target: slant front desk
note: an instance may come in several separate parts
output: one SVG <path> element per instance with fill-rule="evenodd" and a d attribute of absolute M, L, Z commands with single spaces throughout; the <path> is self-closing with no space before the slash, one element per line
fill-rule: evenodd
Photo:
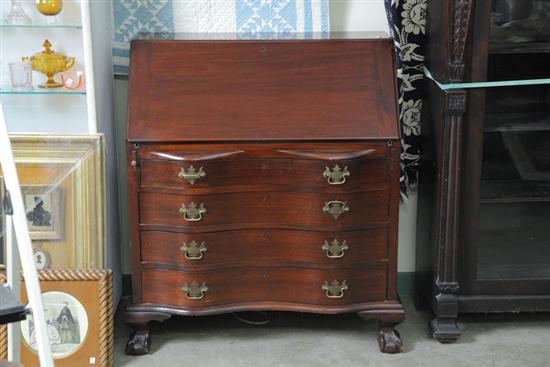
<path fill-rule="evenodd" d="M 380 319 L 379 341 L 382 352 L 397 353 L 403 346 L 394 326 L 405 318 L 396 291 L 398 207 L 399 203 L 399 137 L 393 41 L 380 33 L 310 35 L 289 39 L 252 40 L 223 35 L 211 40 L 202 36 L 156 35 L 132 42 L 131 57 L 128 145 L 129 207 L 131 232 L 133 303 L 127 308 L 127 322 L 136 329 L 126 348 L 129 354 L 146 354 L 150 349 L 149 321 L 165 321 L 172 315 L 196 316 L 238 311 L 277 310 L 332 314 L 356 311 L 364 319 Z"/>

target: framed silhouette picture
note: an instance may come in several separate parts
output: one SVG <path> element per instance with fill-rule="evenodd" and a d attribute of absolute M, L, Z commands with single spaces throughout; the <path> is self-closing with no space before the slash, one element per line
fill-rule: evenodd
<path fill-rule="evenodd" d="M 27 221 L 32 240 L 62 240 L 64 235 L 65 209 L 63 191 L 62 187 L 54 187 L 46 185 L 33 185 L 31 186 L 21 186 Z"/>

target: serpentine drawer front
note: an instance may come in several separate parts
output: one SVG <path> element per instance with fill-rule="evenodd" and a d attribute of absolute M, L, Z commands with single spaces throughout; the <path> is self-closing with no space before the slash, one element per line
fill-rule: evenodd
<path fill-rule="evenodd" d="M 393 46 L 389 38 L 358 39 L 299 40 L 228 40 L 139 40 L 132 43 L 127 157 L 128 161 L 130 244 L 132 259 L 132 301 L 126 310 L 126 321 L 136 329 L 127 346 L 128 354 L 146 354 L 150 349 L 149 321 L 164 321 L 172 315 L 200 315 L 249 310 L 275 310 L 326 313 L 357 312 L 363 319 L 380 318 L 380 350 L 394 354 L 403 348 L 394 326 L 405 318 L 396 290 L 399 192 L 399 142 Z"/>
<path fill-rule="evenodd" d="M 286 304 L 290 307 L 304 305 L 319 306 L 351 306 L 362 303 L 376 301 L 385 297 L 386 285 L 386 267 L 384 265 L 374 268 L 366 268 L 355 270 L 330 270 L 304 269 L 288 267 L 250 267 L 201 272 L 180 272 L 168 270 L 148 269 L 143 271 L 143 294 L 144 302 L 148 302 L 193 308 L 241 305 L 265 301 Z M 182 289 L 186 286 L 191 289 Z"/>
<path fill-rule="evenodd" d="M 343 145 L 331 145 L 317 144 L 303 150 L 293 150 L 293 145 L 273 145 L 271 150 L 267 150 L 265 145 L 255 145 L 244 147 L 234 146 L 232 150 L 225 146 L 211 146 L 209 150 L 200 150 L 195 146 L 190 146 L 186 149 L 174 150 L 153 150 L 145 152 L 142 156 L 140 185 L 143 189 L 152 188 L 166 188 L 186 190 L 201 189 L 209 189 L 219 191 L 250 187 L 257 190 L 264 186 L 271 188 L 300 187 L 305 190 L 330 191 L 362 191 L 379 188 L 387 184 L 387 160 L 388 148 L 385 144 Z"/>
<path fill-rule="evenodd" d="M 312 265 L 330 267 L 345 267 L 387 262 L 388 228 L 376 228 L 366 230 L 334 232 L 319 232 L 292 230 L 238 230 L 215 232 L 178 233 L 158 231 L 141 231 L 141 263 L 164 264 L 174 266 L 209 266 L 213 268 L 238 264 L 289 264 L 301 266 Z"/>
<path fill-rule="evenodd" d="M 323 226 L 336 229 L 347 229 L 360 228 L 372 223 L 386 223 L 389 217 L 389 190 L 381 190 L 358 194 L 333 194 L 301 192 L 254 192 L 194 195 L 180 195 L 168 193 L 142 192 L 139 196 L 141 208 L 140 216 L 142 225 L 190 227 L 233 227 L 237 226 L 245 228 L 255 226 L 290 226 L 308 228 Z"/>

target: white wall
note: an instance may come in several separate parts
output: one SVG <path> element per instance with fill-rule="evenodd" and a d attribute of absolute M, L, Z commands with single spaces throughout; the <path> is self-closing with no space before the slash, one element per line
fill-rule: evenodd
<path fill-rule="evenodd" d="M 368 31 L 372 30 L 389 32 L 389 31 L 383 0 L 329 0 L 330 27 L 331 31 Z"/>
<path fill-rule="evenodd" d="M 330 25 L 332 31 L 369 31 L 376 30 L 389 31 L 384 4 L 384 0 L 330 0 Z M 411 272 L 415 270 L 416 219 L 417 199 L 416 193 L 411 193 L 408 202 L 401 205 L 400 211 L 399 236 L 399 251 L 398 268 L 399 272 Z"/>

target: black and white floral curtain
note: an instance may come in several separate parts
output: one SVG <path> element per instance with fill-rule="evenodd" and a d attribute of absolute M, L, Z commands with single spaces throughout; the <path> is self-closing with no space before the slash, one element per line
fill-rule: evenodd
<path fill-rule="evenodd" d="M 418 165 L 420 154 L 421 113 L 423 96 L 420 88 L 423 78 L 423 65 L 425 48 L 426 28 L 426 12 L 428 0 L 384 0 L 391 32 L 394 39 L 397 57 L 397 73 L 398 77 L 401 133 L 401 185 L 402 197 L 406 197 L 408 189 L 416 186 L 418 174 Z"/>

